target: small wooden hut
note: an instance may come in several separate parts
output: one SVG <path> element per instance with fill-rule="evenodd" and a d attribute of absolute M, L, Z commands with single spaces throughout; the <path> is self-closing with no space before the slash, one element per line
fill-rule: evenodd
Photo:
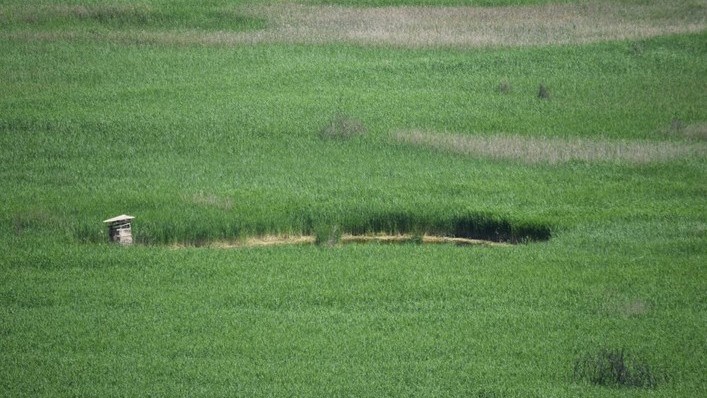
<path fill-rule="evenodd" d="M 131 228 L 131 223 L 134 218 L 135 217 L 123 214 L 103 221 L 108 225 L 109 239 L 111 242 L 115 242 L 124 245 L 129 245 L 133 243 Z"/>

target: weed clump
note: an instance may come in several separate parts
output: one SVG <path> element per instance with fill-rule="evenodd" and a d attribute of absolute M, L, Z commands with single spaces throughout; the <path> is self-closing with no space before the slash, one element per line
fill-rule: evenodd
<path fill-rule="evenodd" d="M 574 382 L 588 382 L 595 385 L 609 387 L 655 388 L 658 383 L 658 378 L 652 368 L 644 360 L 628 354 L 623 348 L 617 349 L 609 349 L 603 348 L 597 352 L 585 355 L 574 361 Z"/>
<path fill-rule="evenodd" d="M 509 94 L 512 92 L 513 88 L 511 84 L 511 83 L 506 80 L 504 80 L 499 83 L 497 90 L 500 94 Z"/>
<path fill-rule="evenodd" d="M 644 46 L 642 42 L 632 42 L 629 47 L 629 53 L 635 56 L 639 56 L 643 54 L 644 50 Z"/>
<path fill-rule="evenodd" d="M 673 118 L 668 126 L 664 129 L 664 133 L 669 136 L 685 139 L 700 141 L 704 141 L 707 140 L 707 123 L 690 123 L 678 118 Z"/>
<path fill-rule="evenodd" d="M 319 246 L 329 246 L 329 247 L 337 245 L 341 241 L 342 233 L 341 228 L 337 225 L 323 225 L 316 228 L 315 235 L 315 244 Z"/>
<path fill-rule="evenodd" d="M 667 130 L 667 135 L 675 137 L 684 138 L 695 138 L 695 134 L 691 134 L 694 132 L 689 132 L 687 123 L 680 119 L 674 117 L 671 121 L 669 126 Z"/>
<path fill-rule="evenodd" d="M 327 122 L 327 124 L 321 129 L 319 134 L 320 138 L 324 139 L 345 140 L 364 135 L 367 131 L 366 127 L 360 120 L 343 114 L 337 114 Z"/>
<path fill-rule="evenodd" d="M 684 131 L 686 127 L 686 123 L 680 119 L 675 118 L 671 121 L 669 130 L 671 133 L 678 134 L 682 134 Z"/>
<path fill-rule="evenodd" d="M 547 86 L 546 85 L 541 83 L 539 87 L 537 96 L 539 99 L 548 100 L 550 99 L 550 92 Z"/>

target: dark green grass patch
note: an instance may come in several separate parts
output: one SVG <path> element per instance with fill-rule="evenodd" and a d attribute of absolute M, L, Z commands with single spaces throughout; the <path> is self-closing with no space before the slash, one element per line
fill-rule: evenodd
<path fill-rule="evenodd" d="M 588 382 L 596 385 L 608 387 L 651 388 L 655 388 L 659 383 L 659 376 L 653 368 L 641 358 L 629 353 L 624 349 L 610 349 L 604 348 L 594 353 L 586 354 L 574 361 L 574 377 L 577 382 Z"/>

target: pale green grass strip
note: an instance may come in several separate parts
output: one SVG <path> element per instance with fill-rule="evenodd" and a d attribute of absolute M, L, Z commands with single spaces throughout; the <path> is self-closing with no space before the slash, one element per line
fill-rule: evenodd
<path fill-rule="evenodd" d="M 568 138 L 525 137 L 514 135 L 481 136 L 444 133 L 435 133 L 414 130 L 410 131 L 398 131 L 392 134 L 392 138 L 395 142 L 424 147 L 446 152 L 503 160 L 512 160 L 529 164 L 557 164 L 575 161 L 586 162 L 607 162 L 637 164 L 661 162 L 690 157 L 704 158 L 707 153 L 707 145 L 703 142 L 684 142 L 636 140 L 611 140 Z"/>

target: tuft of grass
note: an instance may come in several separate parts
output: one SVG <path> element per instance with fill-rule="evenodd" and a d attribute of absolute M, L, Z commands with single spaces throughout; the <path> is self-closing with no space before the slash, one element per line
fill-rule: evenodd
<path fill-rule="evenodd" d="M 539 85 L 537 97 L 540 99 L 546 100 L 550 99 L 550 92 L 548 87 L 543 83 Z"/>
<path fill-rule="evenodd" d="M 497 88 L 497 91 L 502 94 L 510 94 L 513 90 L 513 88 L 510 82 L 506 80 L 502 80 L 499 84 Z"/>
<path fill-rule="evenodd" d="M 327 246 L 329 247 L 337 245 L 341 240 L 342 236 L 342 232 L 340 227 L 335 224 L 326 224 L 320 226 L 316 228 L 315 233 L 315 244 L 321 246 Z"/>
<path fill-rule="evenodd" d="M 634 41 L 630 43 L 629 47 L 629 51 L 632 55 L 637 56 L 641 56 L 645 52 L 645 48 L 644 44 L 640 41 Z"/>
<path fill-rule="evenodd" d="M 624 348 L 602 348 L 598 352 L 587 354 L 575 360 L 574 365 L 574 382 L 588 382 L 595 385 L 609 387 L 655 388 L 658 383 L 658 378 L 652 367 L 644 360 L 628 353 Z"/>
<path fill-rule="evenodd" d="M 327 122 L 325 126 L 321 129 L 319 134 L 320 138 L 325 139 L 345 140 L 365 135 L 367 131 L 367 129 L 363 123 L 357 119 L 344 114 L 337 114 Z"/>
<path fill-rule="evenodd" d="M 227 197 L 220 197 L 214 194 L 210 193 L 205 193 L 201 191 L 190 196 L 185 196 L 185 201 L 198 205 L 207 207 L 211 207 L 223 210 L 224 211 L 229 211 L 233 209 L 234 204 L 232 199 Z"/>

